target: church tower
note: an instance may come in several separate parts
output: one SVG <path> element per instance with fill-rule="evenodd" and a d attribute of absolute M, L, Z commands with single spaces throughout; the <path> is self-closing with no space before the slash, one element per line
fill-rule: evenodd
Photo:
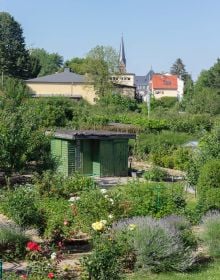
<path fill-rule="evenodd" d="M 124 46 L 123 35 L 121 38 L 120 50 L 119 55 L 119 72 L 122 74 L 126 73 L 126 62 L 125 53 Z"/>

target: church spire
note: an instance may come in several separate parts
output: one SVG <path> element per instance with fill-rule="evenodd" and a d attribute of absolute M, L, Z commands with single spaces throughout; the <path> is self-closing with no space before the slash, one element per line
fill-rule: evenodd
<path fill-rule="evenodd" d="M 125 54 L 124 45 L 123 36 L 122 34 L 120 47 L 119 60 L 119 72 L 122 73 L 126 73 L 126 61 Z"/>

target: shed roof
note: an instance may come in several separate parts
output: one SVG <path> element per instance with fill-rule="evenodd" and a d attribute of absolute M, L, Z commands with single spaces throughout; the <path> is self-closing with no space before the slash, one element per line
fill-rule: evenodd
<path fill-rule="evenodd" d="M 65 67 L 64 72 L 52 74 L 53 75 L 47 75 L 45 76 L 32 79 L 26 80 L 26 82 L 35 83 L 85 83 L 86 81 L 86 79 L 84 75 L 80 75 L 75 73 L 70 72 L 70 69 Z"/>
<path fill-rule="evenodd" d="M 57 130 L 54 132 L 52 132 L 52 134 L 54 138 L 67 139 L 67 140 L 84 139 L 124 139 L 135 138 L 135 134 L 131 133 L 117 132 L 111 131 L 107 131 L 101 130 L 103 131 L 91 130 Z M 47 134 L 50 134 L 51 132 L 47 132 Z"/>

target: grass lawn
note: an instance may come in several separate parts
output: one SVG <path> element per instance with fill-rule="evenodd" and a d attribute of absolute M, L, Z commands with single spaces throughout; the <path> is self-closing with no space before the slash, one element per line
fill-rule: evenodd
<path fill-rule="evenodd" d="M 169 273 L 163 273 L 157 274 L 147 273 L 143 274 L 139 273 L 135 273 L 131 275 L 127 276 L 126 280 L 182 280 L 180 279 L 189 280 L 219 280 L 220 278 L 220 260 L 219 260 L 212 263 L 198 271 L 189 273 L 173 273 L 175 272 Z"/>

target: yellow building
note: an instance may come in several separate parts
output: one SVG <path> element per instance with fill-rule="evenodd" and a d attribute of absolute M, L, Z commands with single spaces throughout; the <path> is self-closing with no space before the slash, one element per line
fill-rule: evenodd
<path fill-rule="evenodd" d="M 63 96 L 75 99 L 84 99 L 94 105 L 96 96 L 95 92 L 94 87 L 91 83 L 89 83 L 85 75 L 81 75 L 70 72 L 70 68 L 65 68 L 63 72 L 45 76 L 32 79 L 26 80 L 26 84 L 30 90 L 31 95 L 35 97 L 46 97 L 59 96 Z"/>

